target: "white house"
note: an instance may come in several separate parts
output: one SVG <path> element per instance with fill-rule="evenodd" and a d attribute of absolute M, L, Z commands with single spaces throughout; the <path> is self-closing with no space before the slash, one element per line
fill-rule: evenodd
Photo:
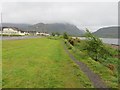
<path fill-rule="evenodd" d="M 0 34 L 7 35 L 27 35 L 28 33 L 24 31 L 19 30 L 18 28 L 12 27 L 3 27 L 1 32 L 0 33 Z"/>
<path fill-rule="evenodd" d="M 46 33 L 44 33 L 36 32 L 36 35 L 46 36 L 50 36 L 50 34 Z"/>

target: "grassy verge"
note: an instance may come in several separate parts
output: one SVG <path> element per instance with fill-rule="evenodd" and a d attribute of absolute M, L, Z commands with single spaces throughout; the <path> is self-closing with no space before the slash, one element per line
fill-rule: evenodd
<path fill-rule="evenodd" d="M 2 40 L 0 40 L 0 88 L 2 88 Z"/>
<path fill-rule="evenodd" d="M 88 56 L 86 51 L 84 49 L 83 51 L 83 47 L 82 49 L 83 45 L 85 45 L 85 42 L 84 41 L 80 41 L 79 45 L 75 45 L 73 46 L 69 45 L 69 42 L 66 43 L 66 45 L 71 53 L 72 54 L 76 57 L 75 58 L 84 63 L 87 64 L 88 67 L 92 70 L 99 75 L 100 75 L 100 76 L 104 81 L 108 87 L 113 88 L 117 88 L 118 86 L 118 78 L 117 65 L 118 59 L 113 57 L 114 58 L 109 58 L 105 61 L 103 63 L 101 59 L 101 61 L 102 63 L 98 62 L 100 61 L 96 61 L 92 59 Z M 107 67 L 105 65 L 108 64 L 114 64 L 115 66 L 115 70 L 111 70 Z"/>
<path fill-rule="evenodd" d="M 69 57 L 65 52 L 62 45 L 61 44 L 60 40 L 56 40 L 44 38 L 40 38 L 38 39 L 34 39 L 18 40 L 6 41 L 8 40 L 3 41 L 2 55 L 3 61 L 2 70 L 3 68 L 2 77 L 3 75 L 2 83 L 2 87 L 5 88 L 85 88 L 85 87 L 89 88 L 93 87 L 91 84 L 90 80 L 87 77 Z"/>
<path fill-rule="evenodd" d="M 2 36 L 25 36 L 23 35 L 19 35 L 11 34 L 13 35 L 2 34 Z"/>

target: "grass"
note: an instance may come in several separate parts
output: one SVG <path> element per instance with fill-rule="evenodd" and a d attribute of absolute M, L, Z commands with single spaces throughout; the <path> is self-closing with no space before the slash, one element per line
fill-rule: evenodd
<path fill-rule="evenodd" d="M 6 34 L 2 34 L 2 36 L 21 36 L 23 35 L 18 35 L 12 34 L 10 35 Z M 1 35 L 1 34 L 0 33 L 0 35 Z"/>
<path fill-rule="evenodd" d="M 78 67 L 69 57 L 65 52 L 62 45 L 60 40 L 56 40 L 44 38 L 38 38 L 40 39 L 36 39 L 16 40 L 7 40 L 3 41 L 2 54 L 3 61 L 2 62 L 2 70 L 3 68 L 2 77 L 3 75 L 2 82 L 2 87 L 5 88 L 89 88 L 93 87 L 91 84 L 90 80 L 87 77 Z"/>
<path fill-rule="evenodd" d="M 86 50 L 85 52 L 83 46 L 85 45 L 85 41 L 84 40 L 80 42 L 79 46 L 77 45 L 73 47 L 71 47 L 73 48 L 68 50 L 72 53 L 70 54 L 72 54 L 76 57 L 75 58 L 84 63 L 87 64 L 88 67 L 93 71 L 99 75 L 104 81 L 109 88 L 118 88 L 118 79 L 117 64 L 117 60 L 119 59 L 115 58 L 107 58 L 109 59 L 105 61 L 104 64 L 108 64 L 112 63 L 112 64 L 116 65 L 116 67 L 114 71 L 111 70 L 107 67 L 103 65 L 103 63 L 98 62 L 92 59 L 87 55 Z"/>
<path fill-rule="evenodd" d="M 2 41 L 0 41 L 0 88 L 2 88 Z"/>

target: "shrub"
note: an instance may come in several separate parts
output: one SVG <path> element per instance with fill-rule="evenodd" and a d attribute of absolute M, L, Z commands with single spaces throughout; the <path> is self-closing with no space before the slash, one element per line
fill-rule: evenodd
<path fill-rule="evenodd" d="M 59 36 L 60 36 L 60 33 L 56 32 L 56 35 Z"/>
<path fill-rule="evenodd" d="M 89 32 L 88 28 L 86 31 L 87 31 L 86 36 L 86 40 L 87 38 L 86 43 L 87 43 L 85 47 L 87 51 L 89 56 L 96 61 L 100 60 L 100 58 L 105 58 L 105 60 L 108 56 L 112 56 L 112 55 L 109 50 L 109 49 L 106 48 L 106 47 L 100 39 Z"/>
<path fill-rule="evenodd" d="M 66 40 L 64 41 L 68 49 L 72 49 L 72 45 Z"/>
<path fill-rule="evenodd" d="M 108 66 L 107 66 L 110 70 L 114 71 L 115 67 L 113 64 L 108 64 Z"/>
<path fill-rule="evenodd" d="M 80 39 L 76 37 L 75 41 L 76 39 L 76 42 L 80 43 Z"/>
<path fill-rule="evenodd" d="M 75 44 L 80 43 L 80 39 L 76 38 L 75 39 L 73 38 L 69 38 L 68 41 L 70 44 L 74 46 Z"/>
<path fill-rule="evenodd" d="M 55 34 L 56 33 L 52 32 L 52 36 L 55 36 Z"/>
<path fill-rule="evenodd" d="M 65 32 L 63 35 L 64 40 L 65 39 L 68 39 L 69 37 L 67 33 Z"/>
<path fill-rule="evenodd" d="M 75 42 L 73 38 L 70 38 L 68 41 L 70 44 L 74 46 Z"/>

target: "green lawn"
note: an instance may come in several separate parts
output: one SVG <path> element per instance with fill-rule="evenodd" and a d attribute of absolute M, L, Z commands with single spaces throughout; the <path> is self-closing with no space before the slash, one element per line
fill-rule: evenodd
<path fill-rule="evenodd" d="M 0 88 L 2 88 L 2 41 L 0 41 Z"/>
<path fill-rule="evenodd" d="M 78 67 L 69 57 L 64 50 L 60 40 L 55 40 L 44 38 L 40 38 L 36 39 L 32 39 L 20 40 L 15 40 L 3 41 L 2 54 L 2 71 L 3 80 L 2 84 L 3 88 L 47 88 L 79 88 L 77 87 L 82 88 L 86 87 L 88 88 L 93 87 L 91 84 L 91 83 L 87 77 Z"/>

